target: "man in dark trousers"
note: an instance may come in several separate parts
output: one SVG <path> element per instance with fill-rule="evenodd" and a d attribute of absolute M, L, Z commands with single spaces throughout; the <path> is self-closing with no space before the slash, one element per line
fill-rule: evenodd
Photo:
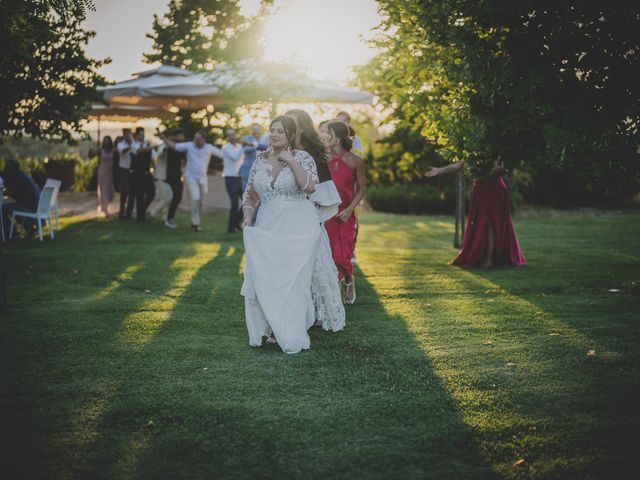
<path fill-rule="evenodd" d="M 170 228 L 178 228 L 174 219 L 177 208 L 182 199 L 183 191 L 182 166 L 186 160 L 186 153 L 175 149 L 168 149 L 167 154 L 167 182 L 171 188 L 172 192 L 172 199 L 168 209 L 167 218 L 165 221 L 165 225 Z M 169 139 L 176 143 L 180 143 L 185 142 L 185 137 L 183 129 L 173 129 L 169 135 Z"/>
<path fill-rule="evenodd" d="M 151 148 L 148 142 L 145 141 L 145 133 L 143 127 L 137 127 L 135 133 L 135 139 L 131 146 L 131 194 L 135 196 L 137 219 L 138 222 L 146 222 L 151 220 L 147 216 L 147 209 L 151 203 L 155 195 L 155 188 L 154 179 L 151 173 L 152 160 L 151 155 Z"/>
<path fill-rule="evenodd" d="M 132 133 L 128 127 L 123 130 L 123 137 L 122 141 L 116 143 L 116 149 L 118 153 L 118 183 L 120 194 L 120 200 L 119 219 L 130 219 L 132 214 L 134 203 L 134 197 L 131 193 L 130 177 L 131 161 L 131 147 L 134 141 Z"/>

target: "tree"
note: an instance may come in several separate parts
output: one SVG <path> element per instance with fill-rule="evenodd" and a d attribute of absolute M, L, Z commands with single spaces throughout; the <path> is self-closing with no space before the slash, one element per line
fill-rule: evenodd
<path fill-rule="evenodd" d="M 170 0 L 167 13 L 162 17 L 154 14 L 153 33 L 146 35 L 153 40 L 153 52 L 145 55 L 146 61 L 171 65 L 194 71 L 212 70 L 220 63 L 251 58 L 258 58 L 263 54 L 260 39 L 262 32 L 260 18 L 265 12 L 266 5 L 272 2 L 263 2 L 260 14 L 250 19 L 241 14 L 239 0 Z"/>
<path fill-rule="evenodd" d="M 640 5 L 637 1 L 623 0 L 616 2 L 531 0 L 515 2 L 508 0 L 445 0 L 439 1 L 377 0 L 384 19 L 376 45 L 381 52 L 358 73 L 362 86 L 376 93 L 389 111 L 389 119 L 400 128 L 417 132 L 436 147 L 442 158 L 452 161 L 465 159 L 475 177 L 486 175 L 493 160 L 503 161 L 510 167 L 521 165 L 542 166 L 570 171 L 583 181 L 590 179 L 596 184 L 611 185 L 613 172 L 624 172 L 616 178 L 621 182 L 639 174 L 637 149 L 640 120 Z"/>
<path fill-rule="evenodd" d="M 171 0 L 168 5 L 168 11 L 161 17 L 154 15 L 153 32 L 147 36 L 153 40 L 153 51 L 144 55 L 147 61 L 171 65 L 198 72 L 211 71 L 222 63 L 230 63 L 249 59 L 258 60 L 262 55 L 262 21 L 272 0 L 262 0 L 259 12 L 255 17 L 247 17 L 241 14 L 239 0 Z M 182 127 L 190 134 L 203 127 L 218 123 L 224 125 L 235 122 L 235 105 L 231 102 L 226 105 L 218 105 L 215 112 L 210 108 L 196 112 L 185 110 L 179 111 L 177 124 Z"/>
<path fill-rule="evenodd" d="M 94 33 L 82 29 L 81 25 L 85 17 L 86 9 L 94 7 L 90 0 L 4 0 L 3 5 L 3 14 L 0 20 L 0 42 L 3 46 L 3 54 L 0 58 L 0 137 L 29 135 L 33 137 L 58 141 L 72 141 L 74 133 L 83 133 L 80 123 L 90 102 L 99 100 L 101 96 L 96 90 L 97 86 L 106 84 L 106 80 L 98 73 L 98 69 L 109 61 L 89 58 L 84 52 L 84 47 Z"/>

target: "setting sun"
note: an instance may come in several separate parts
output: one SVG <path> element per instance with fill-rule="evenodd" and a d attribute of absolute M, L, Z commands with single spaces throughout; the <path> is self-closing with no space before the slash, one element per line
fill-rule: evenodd
<path fill-rule="evenodd" d="M 352 66 L 365 63 L 373 54 L 373 49 L 366 44 L 366 39 L 371 37 L 371 29 L 380 23 L 374 0 L 359 0 L 346 2 L 339 0 L 328 0 L 321 2 L 310 0 L 281 0 L 275 2 L 274 14 L 265 20 L 265 60 L 276 61 L 282 60 L 299 62 L 309 69 L 309 73 L 315 78 L 346 82 L 350 77 L 350 70 Z M 249 12 L 254 11 L 257 5 L 255 0 L 244 1 L 244 9 Z"/>

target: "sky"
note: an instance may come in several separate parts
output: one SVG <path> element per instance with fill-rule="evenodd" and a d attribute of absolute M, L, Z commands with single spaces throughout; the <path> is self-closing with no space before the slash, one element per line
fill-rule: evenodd
<path fill-rule="evenodd" d="M 307 66 L 312 76 L 318 79 L 347 83 L 352 76 L 351 66 L 365 63 L 375 53 L 362 39 L 373 36 L 371 30 L 381 22 L 374 0 L 275 0 L 276 13 L 268 19 L 265 26 L 265 56 L 267 60 L 294 59 Z M 102 68 L 102 73 L 110 80 L 120 81 L 129 78 L 132 74 L 150 68 L 143 61 L 142 53 L 151 51 L 152 42 L 146 36 L 151 30 L 154 13 L 161 15 L 166 11 L 167 0 L 95 0 L 96 12 L 88 12 L 85 28 L 96 31 L 96 36 L 87 47 L 87 53 L 96 58 L 111 57 L 112 63 Z M 241 0 L 243 13 L 255 14 L 260 0 Z"/>

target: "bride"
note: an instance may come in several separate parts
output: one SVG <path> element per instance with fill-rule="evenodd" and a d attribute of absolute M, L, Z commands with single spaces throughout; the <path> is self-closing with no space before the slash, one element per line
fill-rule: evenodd
<path fill-rule="evenodd" d="M 296 124 L 289 116 L 278 116 L 270 124 L 270 149 L 258 155 L 250 171 L 247 187 L 243 196 L 243 235 L 246 253 L 244 272 L 244 281 L 241 292 L 245 299 L 245 313 L 250 345 L 261 346 L 264 337 L 278 343 L 284 353 L 294 354 L 310 347 L 307 325 L 314 320 L 314 308 L 311 293 L 311 280 L 315 256 L 322 236 L 314 206 L 306 197 L 315 190 L 318 180 L 315 162 L 307 152 L 295 149 Z M 255 226 L 251 226 L 258 203 L 260 207 Z"/>

